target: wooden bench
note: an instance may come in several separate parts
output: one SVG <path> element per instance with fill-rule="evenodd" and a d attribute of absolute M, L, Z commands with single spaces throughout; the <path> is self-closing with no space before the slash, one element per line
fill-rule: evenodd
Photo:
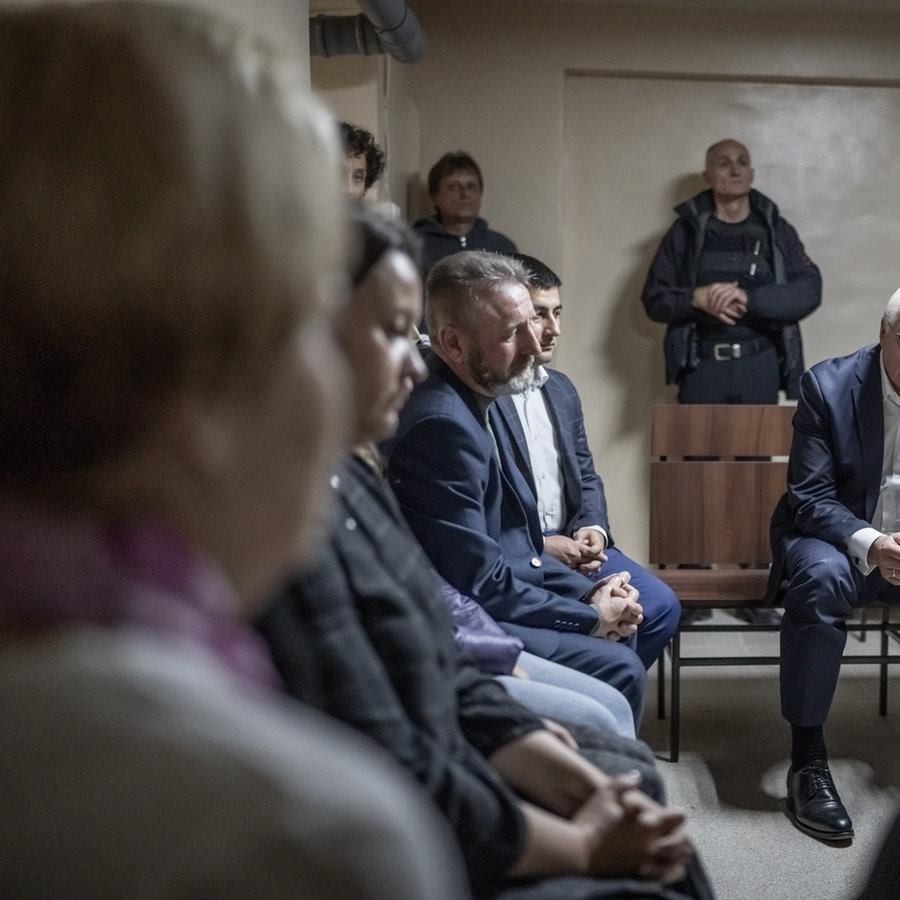
<path fill-rule="evenodd" d="M 786 486 L 787 463 L 792 437 L 793 406 L 775 405 L 693 405 L 667 404 L 655 406 L 652 413 L 650 451 L 649 561 L 659 577 L 672 587 L 685 610 L 758 608 L 764 606 L 771 559 L 769 528 L 770 517 Z M 682 636 L 691 632 L 778 631 L 778 626 L 737 622 L 733 624 L 683 623 L 670 643 L 671 677 L 670 702 L 670 760 L 679 759 L 681 668 L 693 666 L 778 665 L 779 655 L 756 656 L 740 655 L 688 656 L 683 653 Z M 870 630 L 880 631 L 880 653 L 847 657 L 846 662 L 880 664 L 880 713 L 886 714 L 887 663 L 900 661 L 900 655 L 889 656 L 889 636 L 897 636 L 897 625 L 891 625 L 889 608 L 883 608 L 878 622 L 863 621 L 855 627 L 863 636 Z M 660 718 L 665 716 L 665 654 L 659 660 L 658 702 Z"/>

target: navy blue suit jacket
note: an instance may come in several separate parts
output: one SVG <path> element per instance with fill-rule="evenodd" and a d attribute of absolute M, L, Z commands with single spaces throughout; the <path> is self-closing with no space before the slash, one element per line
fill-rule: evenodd
<path fill-rule="evenodd" d="M 480 399 L 432 352 L 425 356 L 430 375 L 416 388 L 402 411 L 396 436 L 382 448 L 386 459 L 386 473 L 407 520 L 440 575 L 455 588 L 479 602 L 497 621 L 562 632 L 590 633 L 600 617 L 583 599 L 596 583 L 553 559 L 541 558 L 543 543 L 537 507 L 515 464 L 507 462 L 502 468 Z"/>
<path fill-rule="evenodd" d="M 773 564 L 770 592 L 774 590 L 784 576 L 784 560 L 794 541 L 804 537 L 818 538 L 846 551 L 846 539 L 857 530 L 871 526 L 880 488 L 884 439 L 880 355 L 880 347 L 874 344 L 848 356 L 823 361 L 804 373 L 800 383 L 800 398 L 793 422 L 794 430 L 788 470 L 788 488 L 775 510 L 771 525 Z"/>
<path fill-rule="evenodd" d="M 609 546 L 613 546 L 603 483 L 596 471 L 586 435 L 582 405 L 575 386 L 567 376 L 557 370 L 546 369 L 548 379 L 541 388 L 556 435 L 558 455 L 563 477 L 565 506 L 565 519 L 561 533 L 571 537 L 579 528 L 598 524 L 607 533 Z M 514 459 L 536 498 L 537 496 L 525 434 L 512 397 L 500 397 L 493 405 L 491 415 L 497 429 L 504 428 L 510 444 L 514 449 Z"/>

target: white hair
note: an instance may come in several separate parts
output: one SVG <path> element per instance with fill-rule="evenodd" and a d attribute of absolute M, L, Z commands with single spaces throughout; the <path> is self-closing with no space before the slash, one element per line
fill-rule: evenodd
<path fill-rule="evenodd" d="M 893 327 L 897 325 L 900 318 L 900 287 L 893 294 L 888 301 L 884 311 L 884 320 Z"/>

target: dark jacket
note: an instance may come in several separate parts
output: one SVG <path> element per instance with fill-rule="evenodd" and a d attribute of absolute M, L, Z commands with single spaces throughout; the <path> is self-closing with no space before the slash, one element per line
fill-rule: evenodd
<path fill-rule="evenodd" d="M 595 586 L 594 582 L 551 557 L 540 560 L 544 542 L 535 499 L 515 464 L 500 464 L 495 443 L 477 396 L 432 352 L 424 357 L 430 373 L 425 381 L 415 387 L 402 412 L 396 436 L 384 446 L 387 475 L 405 517 L 440 577 L 483 606 L 499 624 L 513 623 L 535 629 L 589 634 L 598 622 L 598 613 L 582 600 Z"/>
<path fill-rule="evenodd" d="M 482 673 L 454 647 L 449 615 L 430 565 L 408 529 L 383 478 L 354 456 L 339 475 L 337 520 L 317 566 L 294 580 L 260 623 L 290 693 L 362 731 L 382 745 L 418 779 L 444 813 L 458 837 L 473 881 L 481 895 L 493 891 L 520 853 L 525 830 L 515 797 L 490 768 L 485 757 L 511 740 L 543 726 L 537 718 L 511 698 L 497 681 Z"/>
<path fill-rule="evenodd" d="M 884 421 L 882 403 L 880 347 L 874 344 L 845 357 L 829 359 L 815 365 L 802 376 L 800 398 L 794 418 L 794 433 L 788 467 L 788 489 L 773 513 L 770 532 L 773 555 L 773 566 L 769 584 L 770 596 L 774 595 L 784 575 L 784 562 L 793 544 L 801 537 L 814 537 L 845 550 L 847 538 L 856 531 L 871 525 L 878 499 L 882 470 Z"/>
<path fill-rule="evenodd" d="M 714 211 L 712 192 L 707 190 L 676 207 L 678 218 L 664 237 L 650 267 L 642 294 L 642 300 L 648 316 L 655 321 L 668 323 L 664 341 L 666 382 L 679 384 L 686 372 L 696 367 L 698 360 L 696 312 L 692 305 L 692 291 L 697 284 L 696 275 L 707 224 Z M 798 322 L 821 304 L 822 282 L 818 267 L 809 259 L 795 229 L 780 216 L 777 206 L 761 192 L 750 190 L 750 207 L 761 213 L 767 225 L 773 253 L 774 282 L 748 292 L 748 312 L 769 323 L 778 354 L 781 386 L 789 399 L 799 395 L 799 380 L 804 368 L 801 337 Z"/>
<path fill-rule="evenodd" d="M 440 259 L 462 250 L 484 250 L 507 254 L 518 252 L 516 244 L 504 234 L 490 229 L 486 220 L 478 218 L 469 234 L 464 237 L 449 233 L 435 216 L 418 219 L 412 227 L 423 237 L 423 270 L 426 275 Z"/>
<path fill-rule="evenodd" d="M 427 559 L 412 536 L 384 479 L 362 460 L 352 456 L 342 469 L 336 489 L 336 518 L 317 565 L 291 581 L 259 624 L 290 693 L 373 738 L 419 781 L 446 817 L 461 846 L 476 899 L 529 897 L 537 900 L 621 898 L 637 896 L 638 883 L 630 879 L 563 877 L 513 885 L 505 876 L 522 851 L 526 829 L 517 798 L 485 759 L 496 749 L 544 726 L 532 713 L 511 698 L 497 681 L 483 674 L 454 646 L 448 612 Z M 571 726 L 584 756 L 613 776 L 639 770 L 645 790 L 662 803 L 663 788 L 647 747 L 613 734 Z M 712 893 L 698 860 L 693 861 L 688 881 L 667 891 L 641 881 L 640 896 L 671 900 L 711 900 Z"/>

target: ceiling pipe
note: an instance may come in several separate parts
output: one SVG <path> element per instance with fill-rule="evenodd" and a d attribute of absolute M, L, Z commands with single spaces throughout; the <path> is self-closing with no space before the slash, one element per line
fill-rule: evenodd
<path fill-rule="evenodd" d="M 310 19 L 310 52 L 312 56 L 361 55 L 374 55 L 388 53 L 400 62 L 409 63 L 417 61 L 427 50 L 427 39 L 416 16 L 405 0 L 356 0 L 363 13 L 355 16 L 337 16 L 319 15 Z"/>

